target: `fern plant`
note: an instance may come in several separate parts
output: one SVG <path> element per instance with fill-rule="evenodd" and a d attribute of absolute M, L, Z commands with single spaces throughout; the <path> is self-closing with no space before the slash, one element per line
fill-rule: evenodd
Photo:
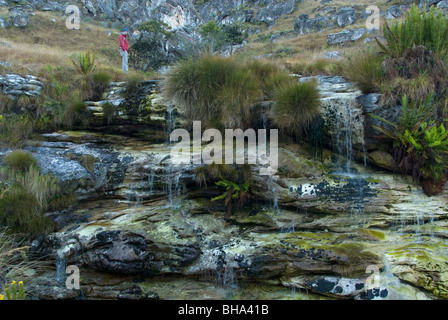
<path fill-rule="evenodd" d="M 241 184 L 225 179 L 223 179 L 215 183 L 217 186 L 225 188 L 225 190 L 223 194 L 217 197 L 212 198 L 212 201 L 223 200 L 227 208 L 226 218 L 228 219 L 231 217 L 232 205 L 233 200 L 237 203 L 241 204 L 248 200 L 250 196 L 249 190 L 250 186 L 250 180 L 248 179 L 245 183 Z"/>
<path fill-rule="evenodd" d="M 80 53 L 76 58 L 76 60 L 72 58 L 72 62 L 79 73 L 85 76 L 89 75 L 94 71 L 95 67 L 95 63 L 96 57 L 95 55 L 90 53 L 90 51 L 85 52 L 87 53 Z"/>
<path fill-rule="evenodd" d="M 422 102 L 418 105 L 409 103 L 406 96 L 403 97 L 402 104 L 403 108 L 402 115 L 396 124 L 374 115 L 370 115 L 388 125 L 386 126 L 373 126 L 374 128 L 383 133 L 385 137 L 393 141 L 394 157 L 399 167 L 404 174 L 411 174 L 417 180 L 423 182 L 424 189 L 428 181 L 432 184 L 438 184 L 446 178 L 446 170 L 448 167 L 448 132 L 443 124 L 437 125 L 436 122 L 430 119 L 432 115 L 432 94 L 426 101 Z"/>
<path fill-rule="evenodd" d="M 386 24 L 383 29 L 384 33 L 385 43 L 376 40 L 379 46 L 387 56 L 394 58 L 401 58 L 406 51 L 416 46 L 422 45 L 439 57 L 445 57 L 448 53 L 448 20 L 445 14 L 436 8 L 432 6 L 428 12 L 425 7 L 421 12 L 418 6 L 414 4 L 407 12 L 406 19 L 401 22 L 395 22 L 391 25 Z"/>

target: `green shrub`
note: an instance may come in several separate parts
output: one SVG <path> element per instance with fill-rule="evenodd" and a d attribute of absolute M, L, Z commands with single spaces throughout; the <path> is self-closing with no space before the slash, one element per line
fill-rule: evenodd
<path fill-rule="evenodd" d="M 305 81 L 300 83 L 295 81 L 291 81 L 287 85 L 283 85 L 276 90 L 274 97 L 274 104 L 271 111 L 272 122 L 281 129 L 281 130 L 298 135 L 302 134 L 303 130 L 307 129 L 313 119 L 320 114 L 320 98 L 317 87 L 317 81 Z"/>
<path fill-rule="evenodd" d="M 429 196 L 433 194 L 441 191 L 440 184 L 446 182 L 446 171 L 448 167 L 448 133 L 443 124 L 438 125 L 433 119 L 434 113 L 432 105 L 432 94 L 425 100 L 421 100 L 419 104 L 409 102 L 405 95 L 402 100 L 403 111 L 398 123 L 392 123 L 382 118 L 376 116 L 372 116 L 389 126 L 374 127 L 381 132 L 389 139 L 393 142 L 394 156 L 396 162 L 403 173 L 412 175 L 417 181 L 421 181 L 425 191 Z M 435 185 L 440 185 L 438 190 L 431 188 Z M 428 180 L 431 184 L 427 184 Z"/>
<path fill-rule="evenodd" d="M 381 66 L 384 59 L 383 57 L 372 50 L 365 50 L 367 51 L 362 51 L 355 55 L 347 58 L 347 60 L 343 68 L 343 76 L 355 83 L 365 94 L 378 91 L 378 87 L 384 79 L 383 73 Z"/>
<path fill-rule="evenodd" d="M 438 58 L 445 57 L 448 53 L 448 20 L 445 14 L 440 10 L 433 6 L 427 11 L 425 7 L 421 12 L 418 6 L 413 4 L 407 12 L 404 21 L 395 21 L 391 26 L 387 25 L 383 28 L 385 40 L 385 44 L 377 41 L 384 53 L 393 58 L 397 58 L 402 57 L 406 50 L 410 49 L 416 46 L 422 45 L 435 54 Z"/>
<path fill-rule="evenodd" d="M 28 171 L 28 170 L 31 166 L 36 167 L 37 167 L 37 162 L 35 158 L 28 152 L 20 150 L 15 150 L 5 155 L 4 160 L 7 166 L 12 170 L 14 170 L 22 172 Z"/>
<path fill-rule="evenodd" d="M 195 177 L 196 183 L 200 186 L 207 186 L 207 183 L 214 182 L 218 181 L 221 177 L 234 181 L 237 177 L 237 172 L 234 167 L 227 164 L 217 164 L 213 162 L 213 163 L 207 165 L 196 167 L 193 171 L 194 175 L 195 173 Z"/>
<path fill-rule="evenodd" d="M 247 201 L 250 197 L 250 191 L 249 193 L 250 185 L 250 180 L 248 180 L 242 184 L 237 183 L 226 179 L 222 179 L 216 183 L 216 185 L 225 189 L 224 193 L 216 197 L 212 198 L 212 201 L 223 200 L 227 208 L 226 218 L 228 219 L 231 217 L 232 207 L 233 201 L 240 205 Z"/>

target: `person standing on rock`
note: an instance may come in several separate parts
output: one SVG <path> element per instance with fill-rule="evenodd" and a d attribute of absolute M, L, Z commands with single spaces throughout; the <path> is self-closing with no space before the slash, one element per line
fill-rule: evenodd
<path fill-rule="evenodd" d="M 127 39 L 127 30 L 128 29 L 124 28 L 122 33 L 119 38 L 119 41 L 120 53 L 122 57 L 122 71 L 126 73 L 128 73 L 128 53 L 129 47 Z"/>

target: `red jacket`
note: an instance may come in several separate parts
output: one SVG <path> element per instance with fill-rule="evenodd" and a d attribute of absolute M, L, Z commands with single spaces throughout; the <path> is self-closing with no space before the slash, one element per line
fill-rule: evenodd
<path fill-rule="evenodd" d="M 127 37 L 123 34 L 121 34 L 119 38 L 120 46 L 120 48 L 124 51 L 128 51 L 129 49 L 128 40 L 127 42 Z"/>

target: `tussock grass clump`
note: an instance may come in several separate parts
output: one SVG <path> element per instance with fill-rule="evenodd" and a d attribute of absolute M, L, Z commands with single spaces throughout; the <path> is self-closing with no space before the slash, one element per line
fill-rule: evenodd
<path fill-rule="evenodd" d="M 265 97 L 269 100 L 272 99 L 275 89 L 283 84 L 287 83 L 290 79 L 289 75 L 279 64 L 272 61 L 264 60 L 257 60 L 253 59 L 246 62 L 246 68 L 252 71 L 255 76 L 259 79 L 261 88 Z"/>
<path fill-rule="evenodd" d="M 343 74 L 346 78 L 355 83 L 365 94 L 379 91 L 378 87 L 384 79 L 384 73 L 381 68 L 384 58 L 383 56 L 379 55 L 374 50 L 364 50 L 355 55 L 348 57 L 343 68 Z"/>
<path fill-rule="evenodd" d="M 0 171 L 0 179 L 8 183 L 3 185 L 2 192 L 0 198 L 0 224 L 9 228 L 12 232 L 21 234 L 25 237 L 32 238 L 38 235 L 52 231 L 54 226 L 51 220 L 43 214 L 49 208 L 49 204 L 53 198 L 57 196 L 61 191 L 58 183 L 58 179 L 50 175 L 42 174 L 38 168 L 34 166 L 30 166 L 26 171 L 12 170 L 4 169 Z"/>
<path fill-rule="evenodd" d="M 281 108 L 289 103 L 298 108 L 303 103 L 307 109 L 311 108 L 311 96 L 306 96 L 305 87 L 314 90 L 314 95 L 319 102 L 316 86 L 311 87 L 307 84 L 302 85 L 295 82 L 285 70 L 273 62 L 260 60 L 238 61 L 234 57 L 226 58 L 220 56 L 204 55 L 197 59 L 191 59 L 180 62 L 172 68 L 163 81 L 162 90 L 164 97 L 183 109 L 186 116 L 192 121 L 201 121 L 206 127 L 221 128 L 249 128 L 254 114 L 253 108 L 259 101 L 273 101 L 277 105 L 273 114 L 282 113 Z M 302 97 L 298 93 L 293 97 L 292 91 L 297 88 L 301 91 Z M 297 112 L 292 106 L 289 111 Z M 278 115 L 278 124 L 282 123 Z M 290 118 L 285 113 L 284 118 Z"/>
<path fill-rule="evenodd" d="M 24 173 L 26 171 L 31 167 L 37 167 L 37 162 L 35 158 L 28 152 L 20 150 L 15 150 L 5 155 L 4 160 L 7 166 L 12 170 L 19 171 Z"/>
<path fill-rule="evenodd" d="M 344 64 L 340 61 L 333 60 L 322 58 L 312 61 L 305 60 L 301 61 L 297 61 L 288 65 L 288 69 L 295 74 L 299 74 L 303 76 L 326 75 L 330 76 L 339 75 L 343 72 Z"/>
<path fill-rule="evenodd" d="M 206 54 L 198 58 L 190 58 L 180 62 L 171 68 L 163 81 L 162 88 L 162 92 L 165 97 L 180 107 L 184 109 L 186 117 L 192 121 L 196 120 L 201 121 L 204 127 L 222 127 L 222 110 L 223 105 L 231 104 L 234 101 L 223 101 L 222 99 L 229 96 L 222 90 L 228 90 L 227 92 L 233 89 L 227 87 L 229 79 L 235 80 L 238 75 L 231 75 L 237 71 L 240 66 L 234 58 L 226 58 L 209 54 Z"/>
<path fill-rule="evenodd" d="M 33 118 L 27 114 L 18 115 L 16 114 L 9 115 L 0 115 L 0 144 L 10 147 L 21 147 L 26 139 L 30 136 L 33 131 L 34 123 L 35 122 Z"/>
<path fill-rule="evenodd" d="M 53 227 L 51 220 L 44 216 L 43 213 L 37 210 L 38 206 L 37 200 L 22 189 L 17 188 L 4 195 L 0 202 L 0 222 L 10 228 L 12 232 L 23 234 L 27 237 L 32 238 L 41 234 L 52 231 Z"/>
<path fill-rule="evenodd" d="M 278 88 L 274 96 L 274 104 L 271 112 L 272 122 L 282 130 L 289 133 L 293 133 L 300 136 L 304 130 L 308 129 L 309 125 L 314 118 L 320 114 L 320 97 L 317 88 L 317 82 L 313 80 L 304 82 L 290 81 L 289 83 Z"/>
<path fill-rule="evenodd" d="M 252 116 L 252 112 L 251 108 L 254 103 L 257 102 L 261 95 L 261 88 L 258 80 L 251 71 L 242 68 L 234 70 L 227 78 L 226 82 L 219 95 L 217 105 L 221 112 L 221 123 L 228 128 L 248 128 L 250 125 Z"/>

